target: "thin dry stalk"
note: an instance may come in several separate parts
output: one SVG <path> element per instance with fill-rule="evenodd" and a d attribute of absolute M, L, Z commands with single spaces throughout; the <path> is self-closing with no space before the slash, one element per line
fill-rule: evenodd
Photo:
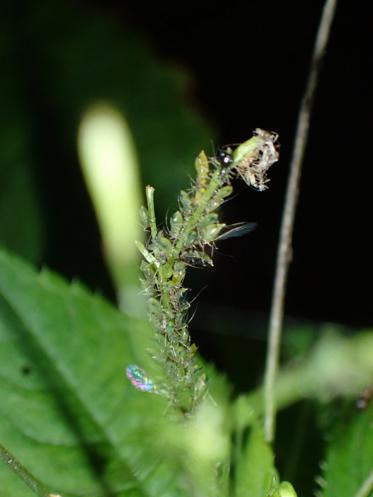
<path fill-rule="evenodd" d="M 337 0 L 326 0 L 318 30 L 312 58 L 310 65 L 308 79 L 304 95 L 301 102 L 298 118 L 285 202 L 282 219 L 278 249 L 270 318 L 269 335 L 265 376 L 265 411 L 264 428 L 266 440 L 272 443 L 275 433 L 275 417 L 274 386 L 278 367 L 284 311 L 284 305 L 287 277 L 291 256 L 291 242 L 299 190 L 299 184 L 303 159 L 309 132 L 310 119 L 321 67 L 324 58 L 337 3 Z"/>

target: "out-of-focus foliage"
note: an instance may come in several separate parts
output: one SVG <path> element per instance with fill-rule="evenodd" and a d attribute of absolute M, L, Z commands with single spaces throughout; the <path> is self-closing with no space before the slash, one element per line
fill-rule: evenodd
<path fill-rule="evenodd" d="M 82 3 L 78 9 L 72 2 L 36 0 L 32 2 L 22 2 L 11 10 L 11 15 L 0 17 L 1 39 L 0 49 L 2 77 L 0 83 L 0 99 L 2 111 L 0 126 L 0 168 L 4 170 L 13 169 L 19 163 L 28 170 L 23 176 L 32 178 L 35 174 L 34 166 L 40 172 L 46 167 L 54 171 L 76 166 L 76 132 L 80 115 L 90 103 L 103 100 L 114 103 L 127 117 L 139 152 L 144 181 L 158 184 L 159 207 L 164 211 L 175 202 L 174 192 L 188 183 L 188 171 L 196 154 L 202 147 L 209 144 L 211 133 L 207 131 L 187 95 L 187 78 L 180 70 L 170 69 L 141 39 L 141 34 L 123 30 L 110 15 Z M 18 220 L 17 209 L 24 213 L 23 223 L 28 225 L 28 230 L 17 230 L 24 233 L 32 232 L 34 239 L 38 237 L 38 216 L 31 201 L 33 192 L 30 179 L 11 197 L 16 209 L 12 209 L 14 222 Z M 23 242 L 4 235 L 8 245 L 18 251 Z M 22 252 L 35 258 L 36 249 L 30 247 Z M 10 175 L 2 172 L 0 180 Z"/>
<path fill-rule="evenodd" d="M 12 248 L 17 253 L 34 262 L 39 262 L 43 254 L 43 233 L 42 218 L 33 176 L 26 158 L 18 156 L 24 152 L 21 146 L 14 154 L 4 158 L 0 166 L 0 244 L 8 248 Z M 2 134 L 0 128 L 0 144 L 6 135 Z"/>
<path fill-rule="evenodd" d="M 15 71 L 16 62 L 13 58 L 14 52 L 8 44 L 9 40 L 9 28 L 4 30 L 5 19 L 2 15 L 0 22 L 1 37 L 0 42 L 1 75 L 0 82 L 0 235 L 0 243 L 6 247 L 11 248 L 19 254 L 34 262 L 39 262 L 42 256 L 43 230 L 35 174 L 32 169 L 35 165 L 35 161 L 33 145 L 34 131 L 25 100 L 22 83 L 19 73 Z"/>
<path fill-rule="evenodd" d="M 139 256 L 134 240 L 143 240 L 145 236 L 144 230 L 140 223 L 138 214 L 141 206 L 141 191 L 139 177 L 139 166 L 131 132 L 123 116 L 112 106 L 94 105 L 84 116 L 79 128 L 78 139 L 79 156 L 84 177 L 96 214 L 101 233 L 105 258 L 114 283 L 120 308 L 134 315 L 139 315 L 142 311 L 143 300 L 140 295 L 139 280 Z"/>
<path fill-rule="evenodd" d="M 373 402 L 366 409 L 360 412 L 356 407 L 351 409 L 351 406 L 342 409 L 338 420 L 328 437 L 328 445 L 325 462 L 321 465 L 324 471 L 319 481 L 322 487 L 319 493 L 320 497 L 347 497 L 357 495 L 357 493 L 369 476 L 372 478 L 373 466 Z M 373 489 L 371 483 L 371 490 L 367 495 L 371 495 Z"/>
<path fill-rule="evenodd" d="M 126 491 L 134 495 L 166 495 L 177 483 L 172 476 L 176 465 L 158 465 L 160 447 L 155 448 L 154 433 L 162 433 L 164 406 L 159 396 L 145 395 L 135 390 L 125 378 L 124 367 L 135 361 L 152 368 L 145 350 L 150 344 L 144 323 L 125 317 L 100 298 L 90 295 L 78 284 L 69 286 L 56 276 L 46 271 L 38 275 L 29 267 L 18 260 L 0 253 L 0 356 L 0 411 L 1 415 L 0 440 L 36 477 L 51 488 L 58 489 L 65 497 L 71 495 L 124 495 Z M 1 497 L 28 495 L 6 465 L 0 464 Z"/>
<path fill-rule="evenodd" d="M 78 284 L 68 285 L 54 274 L 44 271 L 39 275 L 17 258 L 1 253 L 0 258 L 0 406 L 0 441 L 39 480 L 49 488 L 58 490 L 64 497 L 81 495 L 156 496 L 188 495 L 227 496 L 229 489 L 230 431 L 233 426 L 229 417 L 226 385 L 210 367 L 211 394 L 190 419 L 164 415 L 168 410 L 162 396 L 137 391 L 124 376 L 124 367 L 134 363 L 143 364 L 154 378 L 159 374 L 146 351 L 156 346 L 145 324 L 119 313 L 100 298 L 91 295 Z M 249 442 L 249 449 L 244 449 L 243 469 L 237 476 L 241 490 L 247 484 L 261 486 L 262 496 L 266 495 L 267 477 L 273 458 L 269 448 L 265 448 L 259 431 Z M 12 474 L 7 464 L 0 464 L 1 497 L 32 496 Z M 257 470 L 248 481 L 244 466 L 255 458 Z M 219 466 L 226 469 L 217 472 Z"/>
<path fill-rule="evenodd" d="M 243 443 L 242 452 L 237 460 L 237 470 L 236 493 L 237 497 L 265 497 L 271 493 L 271 490 L 275 488 L 278 480 L 277 472 L 274 466 L 274 455 L 269 445 L 265 442 L 262 430 L 255 422 L 249 432 L 248 440 Z"/>

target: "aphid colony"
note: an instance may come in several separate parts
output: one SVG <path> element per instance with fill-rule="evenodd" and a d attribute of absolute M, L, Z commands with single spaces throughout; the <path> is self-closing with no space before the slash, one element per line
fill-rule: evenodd
<path fill-rule="evenodd" d="M 248 185 L 259 191 L 266 190 L 268 181 L 267 173 L 272 164 L 278 160 L 277 134 L 257 128 L 251 138 L 233 150 L 228 147 L 220 148 L 215 156 L 209 157 L 202 151 L 195 160 L 196 179 L 190 190 L 180 192 L 178 209 L 171 217 L 167 228 L 159 229 L 156 223 L 154 205 L 154 188 L 146 187 L 147 207 L 142 208 L 140 213 L 144 228 L 149 234 L 146 245 L 136 242 L 143 257 L 141 268 L 143 275 L 142 284 L 148 305 L 148 317 L 156 332 L 156 336 L 160 351 L 152 355 L 163 371 L 164 378 L 155 384 L 143 369 L 135 365 L 128 366 L 126 373 L 133 386 L 139 390 L 160 393 L 166 396 L 173 405 L 185 413 L 191 412 L 207 392 L 206 377 L 195 357 L 196 347 L 191 342 L 188 326 L 190 304 L 186 297 L 187 290 L 183 285 L 187 266 L 202 266 L 213 265 L 211 250 L 206 252 L 207 247 L 213 247 L 216 242 L 226 238 L 240 236 L 250 231 L 255 227 L 255 223 L 238 223 L 228 226 L 219 220 L 218 209 L 232 193 L 231 178 L 240 176 Z"/>

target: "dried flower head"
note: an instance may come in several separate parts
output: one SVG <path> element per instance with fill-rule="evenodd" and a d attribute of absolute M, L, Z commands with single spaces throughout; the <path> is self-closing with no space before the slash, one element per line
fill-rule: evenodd
<path fill-rule="evenodd" d="M 278 134 L 273 132 L 266 131 L 259 128 L 254 129 L 254 136 L 249 140 L 240 145 L 233 153 L 233 166 L 245 182 L 250 186 L 260 191 L 267 189 L 266 183 L 268 183 L 267 172 L 273 163 L 277 162 L 279 158 L 278 146 L 277 142 L 278 138 Z"/>

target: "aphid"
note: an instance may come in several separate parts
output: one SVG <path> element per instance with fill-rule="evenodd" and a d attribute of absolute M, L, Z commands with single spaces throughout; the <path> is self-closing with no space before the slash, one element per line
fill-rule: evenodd
<path fill-rule="evenodd" d="M 369 386 L 371 387 L 368 387 L 362 391 L 359 397 L 356 401 L 356 408 L 360 410 L 363 410 L 367 408 L 373 396 L 373 386 Z"/>
<path fill-rule="evenodd" d="M 270 132 L 257 128 L 254 131 L 254 136 L 250 139 L 243 143 L 233 151 L 232 155 L 233 161 L 233 166 L 247 184 L 257 190 L 262 191 L 267 188 L 266 184 L 268 183 L 267 174 L 268 169 L 279 159 L 278 144 L 277 145 L 278 133 Z"/>
<path fill-rule="evenodd" d="M 171 216 L 170 221 L 170 228 L 169 232 L 172 239 L 176 239 L 179 235 L 183 226 L 183 217 L 180 211 L 177 211 Z"/>
<path fill-rule="evenodd" d="M 204 252 L 200 250 L 189 250 L 184 254 L 182 256 L 184 261 L 188 264 L 195 267 L 205 267 L 212 266 L 214 265 L 212 260 L 210 256 Z"/>
<path fill-rule="evenodd" d="M 214 156 L 208 158 L 210 164 L 211 164 L 215 167 L 219 168 L 223 176 L 230 171 L 230 167 L 233 163 L 232 150 L 229 146 L 222 146 L 217 149 Z"/>
<path fill-rule="evenodd" d="M 129 365 L 126 369 L 127 376 L 134 387 L 139 390 L 146 392 L 156 392 L 156 387 L 145 371 L 137 365 Z"/>
<path fill-rule="evenodd" d="M 204 188 L 207 186 L 209 179 L 209 161 L 204 151 L 202 151 L 197 157 L 195 161 L 195 166 L 197 174 L 197 183 L 199 188 Z"/>

